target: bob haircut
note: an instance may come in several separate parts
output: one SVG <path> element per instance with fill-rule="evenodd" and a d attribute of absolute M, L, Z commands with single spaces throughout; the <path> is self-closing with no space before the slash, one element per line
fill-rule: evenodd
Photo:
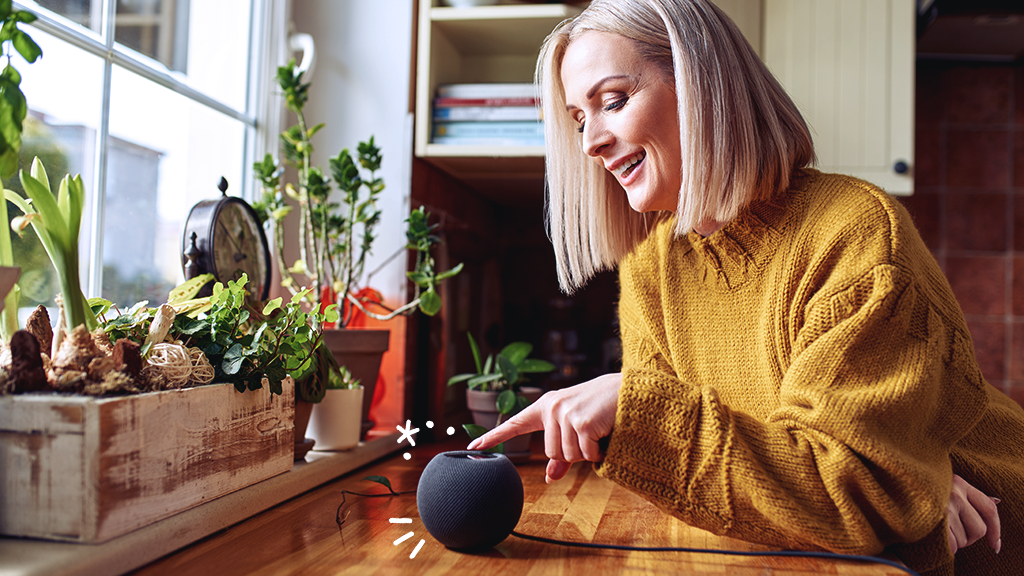
<path fill-rule="evenodd" d="M 630 208 L 626 194 L 612 174 L 585 155 L 575 121 L 567 114 L 560 64 L 571 41 L 590 30 L 619 34 L 635 41 L 641 57 L 655 63 L 673 85 L 677 100 L 681 149 L 681 186 L 676 212 L 676 237 L 687 234 L 703 221 L 729 222 L 752 201 L 766 199 L 788 188 L 791 171 L 814 163 L 812 138 L 800 112 L 733 23 L 711 0 L 595 0 L 581 14 L 558 25 L 543 43 L 536 69 L 536 84 L 540 87 L 546 143 L 546 213 L 548 233 L 554 246 L 560 287 L 568 294 L 583 286 L 596 272 L 612 268 L 643 239 L 654 224 L 672 216 L 668 212 L 640 214 Z"/>

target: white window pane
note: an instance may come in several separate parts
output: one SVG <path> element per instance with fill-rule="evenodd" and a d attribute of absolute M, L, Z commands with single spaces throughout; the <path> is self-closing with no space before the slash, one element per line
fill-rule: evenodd
<path fill-rule="evenodd" d="M 115 66 L 112 78 L 107 183 L 104 207 L 103 273 L 102 295 L 123 307 L 145 299 L 152 305 L 165 301 L 168 290 L 183 281 L 181 266 L 181 235 L 189 210 L 197 202 L 218 197 L 217 184 L 222 176 L 229 181 L 229 193 L 240 191 L 242 187 L 245 126 L 240 122 L 222 115 Z"/>
<path fill-rule="evenodd" d="M 249 58 L 249 37 L 251 13 L 251 2 L 247 0 L 219 0 L 215 2 L 192 0 L 189 19 L 187 76 L 189 84 L 208 95 L 240 111 L 245 111 Z"/>
<path fill-rule="evenodd" d="M 34 157 L 38 156 L 47 170 L 52 190 L 56 191 L 60 180 L 66 174 L 81 174 L 86 187 L 86 205 L 79 245 L 83 288 L 87 272 L 91 228 L 88 221 L 94 197 L 95 147 L 101 109 L 103 66 L 102 59 L 87 54 L 33 27 L 29 33 L 42 49 L 44 57 L 29 65 L 16 56 L 12 62 L 22 75 L 21 87 L 29 106 L 29 115 L 25 122 L 19 163 L 22 169 L 28 169 Z M 21 236 L 12 238 L 15 264 L 22 268 L 20 309 L 30 309 L 40 304 L 53 306 L 53 295 L 60 291 L 56 275 L 34 232 L 30 228 Z M 3 185 L 22 194 L 20 183 L 16 176 L 5 181 Z M 20 211 L 8 202 L 8 217 L 20 216 Z"/>
<path fill-rule="evenodd" d="M 151 60 L 138 59 L 146 65 L 157 68 L 161 65 L 191 87 L 239 111 L 245 111 L 248 64 L 250 15 L 251 8 L 249 0 L 221 0 L 201 2 L 193 0 L 118 0 L 115 21 L 115 42 Z"/>
<path fill-rule="evenodd" d="M 36 0 L 35 4 L 39 7 L 65 19 L 70 23 L 76 24 L 97 34 L 100 32 L 101 26 L 103 4 L 102 0 Z M 32 2 L 26 2 L 26 6 L 32 6 Z"/>

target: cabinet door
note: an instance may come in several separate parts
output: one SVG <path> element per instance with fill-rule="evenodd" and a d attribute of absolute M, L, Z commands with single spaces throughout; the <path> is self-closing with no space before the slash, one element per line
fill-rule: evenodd
<path fill-rule="evenodd" d="M 812 131 L 820 170 L 854 175 L 881 186 L 891 194 L 908 195 L 913 193 L 914 49 L 914 0 L 765 0 L 763 50 L 765 61 L 799 107 Z"/>

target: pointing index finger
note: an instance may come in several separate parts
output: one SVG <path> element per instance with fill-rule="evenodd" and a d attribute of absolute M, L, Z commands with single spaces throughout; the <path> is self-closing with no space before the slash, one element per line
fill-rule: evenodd
<path fill-rule="evenodd" d="M 536 403 L 529 406 L 515 416 L 471 442 L 467 448 L 471 450 L 485 450 L 514 437 L 543 429 L 543 422 Z"/>

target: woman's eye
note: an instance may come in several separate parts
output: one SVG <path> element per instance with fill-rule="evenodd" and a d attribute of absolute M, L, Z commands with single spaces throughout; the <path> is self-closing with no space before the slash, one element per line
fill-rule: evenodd
<path fill-rule="evenodd" d="M 577 130 L 578 132 L 582 134 L 584 132 L 585 124 L 586 123 L 581 122 L 578 127 Z"/>
<path fill-rule="evenodd" d="M 604 111 L 613 111 L 622 108 L 626 104 L 627 98 L 622 98 L 611 102 L 605 106 Z"/>

